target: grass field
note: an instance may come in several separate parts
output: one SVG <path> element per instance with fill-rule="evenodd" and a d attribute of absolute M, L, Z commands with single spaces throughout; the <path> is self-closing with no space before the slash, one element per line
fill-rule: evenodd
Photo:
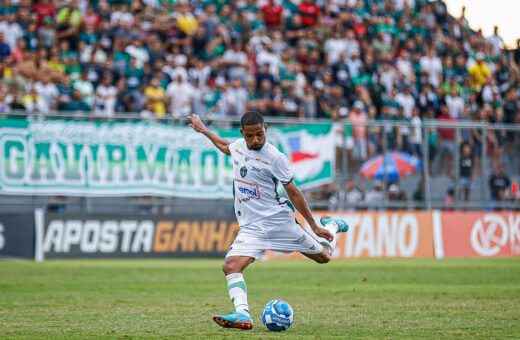
<path fill-rule="evenodd" d="M 232 309 L 227 293 L 225 281 L 220 269 L 221 260 L 51 261 L 40 263 L 21 261 L 0 261 L 0 338 L 132 338 L 136 337 L 231 338 L 383 338 L 388 339 L 417 338 L 439 338 L 496 339 L 520 337 L 520 259 L 450 260 L 389 260 L 336 260 L 326 265 L 318 265 L 308 261 L 257 262 L 245 271 L 251 311 L 254 315 L 255 327 L 252 331 L 223 330 L 211 320 L 212 314 L 225 312 Z M 295 309 L 295 321 L 292 328 L 282 334 L 268 332 L 261 323 L 260 315 L 264 302 L 277 297 L 287 299 Z"/>

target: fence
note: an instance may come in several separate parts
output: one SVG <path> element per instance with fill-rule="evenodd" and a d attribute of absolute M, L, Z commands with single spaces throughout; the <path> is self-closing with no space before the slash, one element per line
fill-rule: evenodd
<path fill-rule="evenodd" d="M 378 120 L 371 120 L 354 124 L 350 121 L 308 120 L 280 118 L 268 118 L 268 125 L 283 134 L 298 126 L 300 130 L 322 127 L 328 127 L 334 137 L 333 146 L 335 150 L 333 161 L 335 173 L 328 184 L 316 182 L 305 190 L 312 208 L 335 210 L 364 209 L 376 210 L 383 209 L 518 209 L 518 180 L 520 176 L 520 126 L 467 121 L 463 122 Z M 100 197 L 93 194 L 86 195 L 76 192 L 71 194 L 57 193 L 19 194 L 8 192 L 0 186 L 0 212 L 27 211 L 42 207 L 49 211 L 82 212 L 171 213 L 178 211 L 205 209 L 231 209 L 232 203 L 226 196 L 189 198 L 155 194 L 119 195 L 121 197 Z M 360 175 L 361 166 L 368 159 L 380 154 L 388 154 L 395 151 L 399 151 L 414 155 L 421 160 L 422 167 L 414 174 L 394 179 L 390 169 L 383 165 L 381 180 L 377 181 Z M 140 122 L 140 116 L 131 114 L 119 114 L 115 117 L 106 118 L 89 115 L 66 114 L 39 116 L 29 116 L 14 113 L 8 116 L 21 123 L 34 122 Z M 238 118 L 208 116 L 204 118 L 209 127 L 224 130 L 238 126 Z M 171 117 L 156 121 L 161 127 L 186 127 L 187 121 L 182 117 Z M 461 176 L 460 162 L 471 158 L 471 177 Z M 493 177 L 497 182 L 490 189 L 489 180 L 502 163 L 505 167 L 505 176 Z M 6 149 L 2 153 L 3 170 L 7 167 Z M 461 147 L 466 144 L 470 145 L 469 150 L 463 156 Z M 0 119 L 0 128 L 4 127 L 6 120 Z M 222 185 L 229 193 L 232 186 Z M 8 167 L 16 167 L 16 162 L 11 162 Z M 418 183 L 422 183 L 423 190 L 418 190 Z M 268 127 L 268 134 L 272 135 L 273 129 Z M 230 138 L 239 137 L 231 133 Z M 508 176 L 509 183 L 503 178 Z M 496 188 L 501 185 L 506 189 Z"/>

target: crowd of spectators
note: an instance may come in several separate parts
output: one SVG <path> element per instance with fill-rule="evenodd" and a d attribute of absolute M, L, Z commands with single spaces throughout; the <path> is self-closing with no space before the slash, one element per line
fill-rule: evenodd
<path fill-rule="evenodd" d="M 353 160 L 360 162 L 380 151 L 385 137 L 388 147 L 420 155 L 424 144 L 428 142 L 430 159 L 440 158 L 440 172 L 453 170 L 454 132 L 449 129 L 431 130 L 426 141 L 420 126 L 422 120 L 457 121 L 485 121 L 493 123 L 520 123 L 520 39 L 516 50 L 505 51 L 498 29 L 490 38 L 471 30 L 463 12 L 456 19 L 447 13 L 446 5 L 440 0 L 167 0 L 99 0 L 95 1 L 77 0 L 3 0 L 0 9 L 0 114 L 20 109 L 31 113 L 82 112 L 110 117 L 122 112 L 138 113 L 145 119 L 168 116 L 184 116 L 191 113 L 227 116 L 237 116 L 249 109 L 256 109 L 268 116 L 303 118 L 322 118 L 355 124 L 351 131 L 338 131 L 349 135 Z M 496 164 L 500 163 L 504 147 L 513 143 L 518 134 L 498 132 L 488 135 L 488 146 Z M 468 144 L 478 172 L 482 140 L 479 129 L 463 131 L 461 142 Z M 411 126 L 382 128 L 362 125 L 369 119 L 402 120 L 411 122 Z"/>

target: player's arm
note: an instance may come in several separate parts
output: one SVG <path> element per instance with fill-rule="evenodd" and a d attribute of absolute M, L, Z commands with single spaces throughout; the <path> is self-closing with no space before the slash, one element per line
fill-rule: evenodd
<path fill-rule="evenodd" d="M 187 117 L 190 122 L 189 126 L 195 130 L 195 131 L 200 133 L 204 135 L 222 152 L 230 156 L 229 143 L 226 139 L 222 138 L 208 129 L 202 122 L 199 116 L 195 114 Z"/>
<path fill-rule="evenodd" d="M 333 237 L 330 232 L 325 229 L 319 227 L 316 223 L 309 208 L 304 196 L 294 183 L 294 181 L 292 181 L 283 185 L 287 193 L 290 200 L 293 204 L 297 210 L 305 219 L 311 228 L 317 236 L 322 237 L 328 240 L 328 241 L 332 241 Z"/>

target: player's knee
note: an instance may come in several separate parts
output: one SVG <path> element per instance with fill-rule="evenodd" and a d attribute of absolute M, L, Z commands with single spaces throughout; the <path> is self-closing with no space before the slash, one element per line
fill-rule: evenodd
<path fill-rule="evenodd" d="M 228 274 L 239 272 L 239 271 L 236 264 L 231 261 L 227 261 L 227 259 L 222 266 L 222 269 L 225 275 L 230 275 Z"/>

